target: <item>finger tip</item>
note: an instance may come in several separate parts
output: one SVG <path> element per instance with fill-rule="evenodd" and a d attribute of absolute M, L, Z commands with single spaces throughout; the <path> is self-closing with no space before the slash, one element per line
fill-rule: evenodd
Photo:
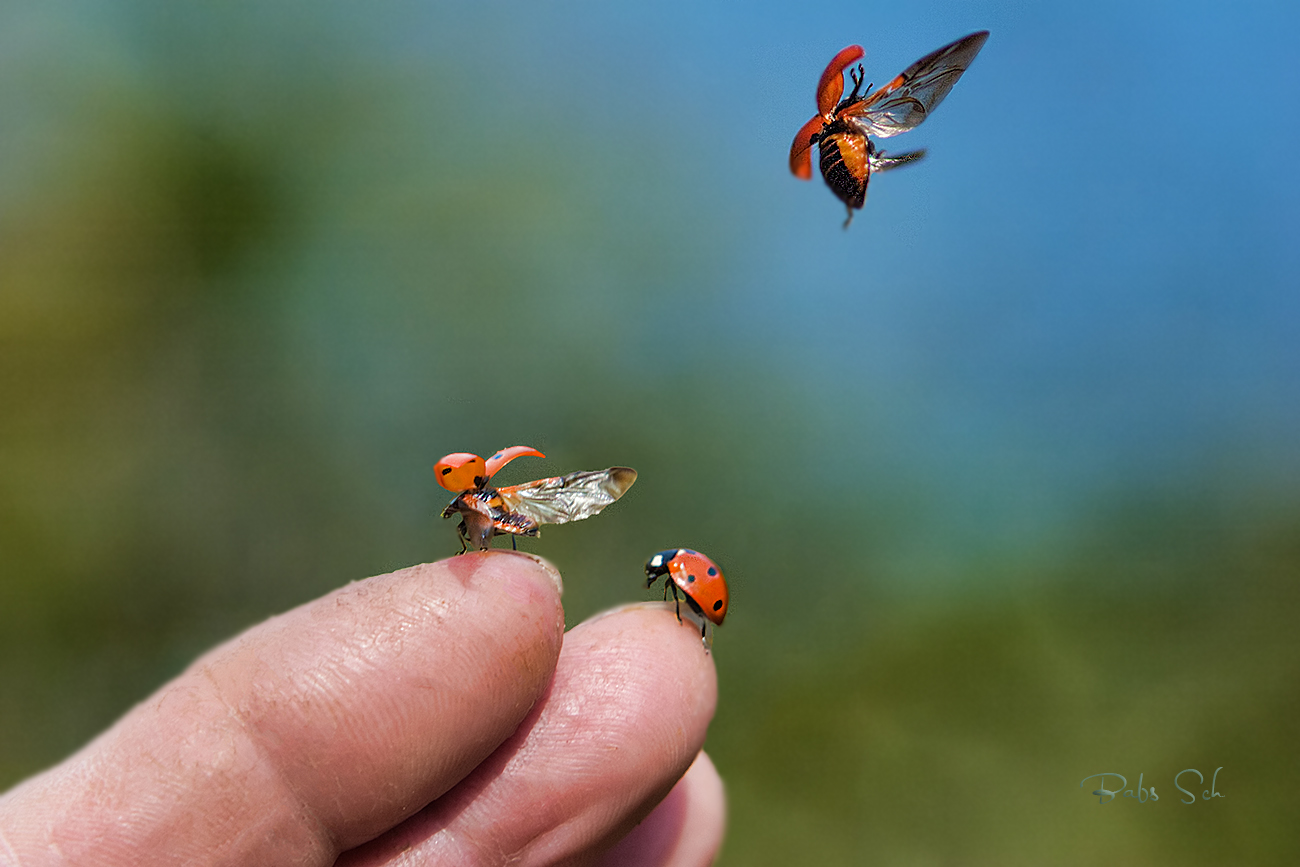
<path fill-rule="evenodd" d="M 563 616 L 556 569 L 538 558 L 506 552 L 477 552 L 353 582 L 243 635 L 224 652 L 216 650 L 202 679 L 213 681 L 230 704 L 241 706 L 264 745 L 261 751 L 300 787 L 319 797 L 316 812 L 339 846 L 354 846 L 448 790 L 507 738 L 545 692 L 563 644 Z"/>
<path fill-rule="evenodd" d="M 570 633 L 577 640 L 585 641 L 598 648 L 616 648 L 636 659 L 655 658 L 660 671 L 672 672 L 670 680 L 679 685 L 674 695 L 691 696 L 694 703 L 687 716 L 698 722 L 698 748 L 716 709 L 717 695 L 717 676 L 712 654 L 705 650 L 698 627 L 685 617 L 679 622 L 672 604 L 656 602 L 640 602 L 614 608 L 590 618 Z"/>
<path fill-rule="evenodd" d="M 485 582 L 498 588 L 513 601 L 534 610 L 549 606 L 555 609 L 557 626 L 562 632 L 563 614 L 561 599 L 564 585 L 559 570 L 547 560 L 537 555 L 511 550 L 491 549 L 486 551 L 470 552 L 441 560 L 426 566 L 451 573 L 467 587 Z"/>
<path fill-rule="evenodd" d="M 601 858 L 598 864 L 625 867 L 702 867 L 713 863 L 722 845 L 726 822 L 725 790 L 720 776 L 706 753 L 701 751 L 681 779 L 649 815 Z"/>
<path fill-rule="evenodd" d="M 584 622 L 564 635 L 561 653 L 545 695 L 495 759 L 479 767 L 449 799 L 437 803 L 403 834 L 387 838 L 385 852 L 418 850 L 422 858 L 454 853 L 515 852 L 521 861 L 565 863 L 580 852 L 595 855 L 623 837 L 689 776 L 687 784 L 656 820 L 670 830 L 652 835 L 655 841 L 669 841 L 667 851 L 679 847 L 671 838 L 673 804 L 683 805 L 697 788 L 716 806 L 721 801 L 720 786 L 698 785 L 717 775 L 699 756 L 716 706 L 716 678 L 711 657 L 701 647 L 698 631 L 678 622 L 671 610 L 659 605 L 633 605 Z M 501 820 L 501 804 L 518 804 L 510 821 Z M 711 827 L 721 823 L 717 808 L 707 809 Z"/>
<path fill-rule="evenodd" d="M 563 595 L 563 580 L 558 568 L 546 558 L 528 552 L 506 549 L 491 549 L 484 551 L 470 552 L 449 558 L 439 562 L 446 564 L 454 564 L 461 561 L 469 561 L 503 574 L 537 576 L 544 577 L 558 595 Z"/>
<path fill-rule="evenodd" d="M 702 822 L 699 839 L 703 842 L 707 835 L 702 832 L 711 828 L 712 836 L 711 852 L 715 855 L 721 845 L 727 821 L 727 803 L 725 785 L 716 767 L 707 753 L 702 750 L 683 779 L 691 788 L 693 795 L 692 800 L 695 806 L 691 814 Z"/>
<path fill-rule="evenodd" d="M 555 588 L 557 595 L 562 596 L 564 591 L 562 576 L 557 567 L 549 560 L 539 555 L 526 552 L 511 551 L 501 553 L 524 558 L 532 562 L 541 568 L 542 572 Z"/>
<path fill-rule="evenodd" d="M 657 636 L 656 640 L 667 643 L 673 648 L 673 652 L 685 655 L 688 663 L 705 662 L 710 671 L 715 670 L 711 651 L 715 627 L 687 608 L 668 601 L 648 601 L 634 604 L 618 610 L 644 612 L 643 628 L 649 629 Z"/>

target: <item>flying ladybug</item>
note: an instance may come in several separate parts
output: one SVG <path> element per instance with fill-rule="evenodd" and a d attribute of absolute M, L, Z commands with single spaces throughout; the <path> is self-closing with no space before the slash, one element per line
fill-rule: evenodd
<path fill-rule="evenodd" d="M 625 466 L 596 471 L 582 471 L 498 489 L 489 486 L 490 479 L 503 467 L 515 458 L 527 455 L 545 457 L 539 450 L 526 446 L 513 446 L 500 451 L 487 460 L 470 453 L 454 453 L 444 457 L 434 466 L 439 484 L 457 495 L 441 514 L 445 520 L 458 512 L 462 517 L 457 529 L 463 553 L 472 545 L 479 550 L 488 550 L 493 535 L 510 534 L 513 548 L 516 536 L 539 536 L 540 524 L 561 524 L 590 517 L 621 497 L 637 479 L 637 471 Z"/>
<path fill-rule="evenodd" d="M 941 102 L 981 50 L 990 33 L 979 30 L 921 58 L 882 88 L 872 91 L 873 84 L 867 84 L 863 95 L 864 69 L 861 63 L 848 71 L 854 86 L 848 97 L 840 98 L 844 90 L 843 72 L 866 54 L 862 46 L 850 45 L 836 54 L 821 76 L 817 90 L 817 113 L 795 135 L 790 152 L 790 169 L 799 179 L 811 179 L 811 146 L 817 144 L 822 175 L 830 189 L 846 204 L 848 215 L 844 224 L 847 229 L 855 210 L 863 207 L 870 175 L 916 161 L 926 155 L 924 150 L 888 155 L 878 149 L 869 137 L 884 138 L 904 133 L 920 125 Z"/>

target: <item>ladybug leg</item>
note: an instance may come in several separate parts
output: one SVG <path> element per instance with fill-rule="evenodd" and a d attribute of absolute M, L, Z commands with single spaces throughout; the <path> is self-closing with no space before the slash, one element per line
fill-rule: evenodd
<path fill-rule="evenodd" d="M 496 533 L 491 520 L 477 512 L 462 512 L 462 533 L 469 540 L 467 547 L 471 545 L 476 550 L 488 550 L 491 546 L 491 539 Z"/>
<path fill-rule="evenodd" d="M 850 94 L 843 102 L 850 103 L 857 101 L 865 78 L 865 71 L 863 65 L 859 63 L 856 68 L 850 69 L 850 76 L 854 84 L 853 89 Z M 872 86 L 868 84 L 868 90 Z"/>
<path fill-rule="evenodd" d="M 682 619 L 680 613 L 680 599 L 676 585 L 671 580 L 666 583 L 666 588 L 671 589 L 675 604 L 676 616 L 680 623 Z"/>
<path fill-rule="evenodd" d="M 462 547 L 459 554 L 463 554 L 468 551 L 467 528 L 465 521 L 462 518 L 457 527 L 458 538 Z"/>
<path fill-rule="evenodd" d="M 517 551 L 516 536 L 512 534 L 511 535 L 512 550 Z"/>

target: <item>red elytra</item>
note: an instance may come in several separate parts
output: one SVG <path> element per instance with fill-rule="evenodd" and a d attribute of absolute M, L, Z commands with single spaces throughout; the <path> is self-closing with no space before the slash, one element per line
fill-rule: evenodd
<path fill-rule="evenodd" d="M 844 89 L 843 72 L 866 54 L 862 46 L 850 45 L 836 54 L 819 79 L 816 97 L 818 113 L 800 128 L 792 144 L 789 158 L 791 173 L 804 180 L 811 179 L 811 146 L 817 144 L 820 152 L 819 165 L 826 183 L 847 207 L 846 229 L 855 211 L 864 205 L 870 174 L 907 164 L 924 157 L 924 149 L 890 156 L 878 150 L 869 137 L 885 138 L 918 127 L 941 102 L 989 38 L 986 30 L 968 35 L 923 57 L 879 90 L 861 95 L 865 74 L 862 64 L 849 71 L 854 87 L 848 97 L 841 99 Z"/>
<path fill-rule="evenodd" d="M 716 564 L 708 557 L 694 550 L 678 548 L 661 551 L 650 557 L 645 566 L 647 588 L 651 587 L 659 578 L 666 576 L 670 579 L 665 582 L 665 598 L 670 590 L 679 606 L 678 590 L 684 595 L 689 606 L 698 614 L 714 624 L 721 625 L 727 612 L 729 593 L 725 578 Z M 700 635 L 706 636 L 703 628 Z"/>
<path fill-rule="evenodd" d="M 510 461 L 518 457 L 527 455 L 545 457 L 540 451 L 528 446 L 512 446 L 500 451 L 487 460 L 470 453 L 455 453 L 445 456 L 435 464 L 435 470 L 439 484 L 448 490 L 458 493 L 474 489 L 482 489 L 493 476 Z"/>

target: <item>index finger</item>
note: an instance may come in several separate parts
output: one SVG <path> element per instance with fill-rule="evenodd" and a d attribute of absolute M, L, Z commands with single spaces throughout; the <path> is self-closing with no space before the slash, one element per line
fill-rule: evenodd
<path fill-rule="evenodd" d="M 17 854 L 57 851 L 70 863 L 332 863 L 338 852 L 368 840 L 417 811 L 456 784 L 512 733 L 547 687 L 558 657 L 564 631 L 557 572 L 538 558 L 498 551 L 469 554 L 357 582 L 261 624 L 206 655 L 67 762 L 25 783 L 0 800 L 0 824 Z M 49 817 L 38 823 L 22 819 L 32 814 Z"/>

